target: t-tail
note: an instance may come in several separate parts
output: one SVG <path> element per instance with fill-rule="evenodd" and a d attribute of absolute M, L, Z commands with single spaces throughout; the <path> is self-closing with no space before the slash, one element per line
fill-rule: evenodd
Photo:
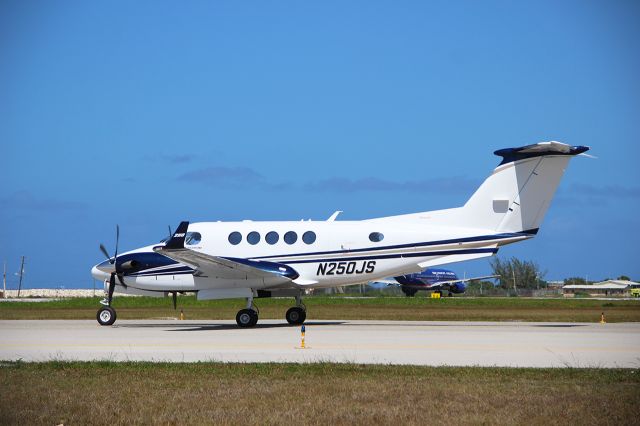
<path fill-rule="evenodd" d="M 590 148 L 583 146 L 571 146 L 559 142 L 551 141 L 515 148 L 508 148 L 495 151 L 496 155 L 501 156 L 503 160 L 460 210 L 460 226 L 487 229 L 499 232 L 536 234 L 540 226 L 570 159 L 574 156 L 585 152 Z"/>
<path fill-rule="evenodd" d="M 432 230 L 446 230 L 445 235 L 453 233 L 472 235 L 518 234 L 523 236 L 536 234 L 548 209 L 570 159 L 575 156 L 587 151 L 590 147 L 580 146 L 572 146 L 558 142 L 550 141 L 521 147 L 496 150 L 495 154 L 502 157 L 502 161 L 462 207 L 374 219 L 372 221 L 393 221 L 418 224 Z M 469 260 L 469 256 L 455 260 Z"/>

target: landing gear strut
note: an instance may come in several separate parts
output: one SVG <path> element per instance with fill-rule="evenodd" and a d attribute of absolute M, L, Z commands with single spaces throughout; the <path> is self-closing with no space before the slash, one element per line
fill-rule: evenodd
<path fill-rule="evenodd" d="M 105 298 L 99 302 L 103 305 L 97 312 L 96 318 L 99 324 L 103 326 L 108 326 L 113 325 L 117 318 L 116 311 L 110 306 L 112 301 L 113 293 L 113 288 L 115 287 L 115 283 L 110 282 L 115 280 L 114 273 L 109 281 L 105 280 Z"/>
<path fill-rule="evenodd" d="M 253 303 L 253 296 L 247 298 L 247 307 L 239 311 L 236 316 L 236 321 L 239 327 L 246 328 L 250 327 L 254 327 L 257 323 L 259 318 L 259 313 L 257 307 Z"/>
<path fill-rule="evenodd" d="M 287 310 L 285 317 L 288 323 L 294 325 L 298 325 L 303 324 L 306 319 L 306 308 L 301 300 L 301 293 L 296 298 L 296 306 L 291 308 Z"/>

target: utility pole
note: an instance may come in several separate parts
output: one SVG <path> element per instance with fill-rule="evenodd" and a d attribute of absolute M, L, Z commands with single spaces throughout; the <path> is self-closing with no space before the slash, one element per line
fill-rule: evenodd
<path fill-rule="evenodd" d="M 6 259 L 3 263 L 4 268 L 3 269 L 3 298 L 7 298 L 6 289 Z"/>
<path fill-rule="evenodd" d="M 513 281 L 514 292 L 515 292 L 517 296 L 517 294 L 516 281 L 514 268 L 512 263 L 511 265 Z"/>
<path fill-rule="evenodd" d="M 20 276 L 18 292 L 17 297 L 19 298 L 22 285 L 24 270 L 24 262 L 25 258 L 26 257 L 22 256 L 21 261 L 21 266 L 19 276 Z"/>

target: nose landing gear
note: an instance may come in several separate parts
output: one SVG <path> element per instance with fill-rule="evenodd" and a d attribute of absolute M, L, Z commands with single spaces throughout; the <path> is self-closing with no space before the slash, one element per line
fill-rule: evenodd
<path fill-rule="evenodd" d="M 111 274 L 110 280 L 105 280 L 105 298 L 99 302 L 103 305 L 97 312 L 96 318 L 99 324 L 103 326 L 109 326 L 115 323 L 117 317 L 115 309 L 110 306 L 113 297 L 113 293 L 115 285 L 115 274 Z"/>

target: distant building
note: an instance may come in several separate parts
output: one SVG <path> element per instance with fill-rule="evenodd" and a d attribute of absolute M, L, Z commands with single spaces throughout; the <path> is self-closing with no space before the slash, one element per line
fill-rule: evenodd
<path fill-rule="evenodd" d="M 564 285 L 564 281 L 562 280 L 553 280 L 545 282 L 547 283 L 547 289 L 559 290 L 563 288 Z"/>
<path fill-rule="evenodd" d="M 632 289 L 640 289 L 640 283 L 624 280 L 608 280 L 602 282 L 584 285 L 566 285 L 562 287 L 563 293 L 565 297 L 574 297 L 576 293 L 586 293 L 592 296 L 615 296 L 628 297 L 632 295 Z"/>

